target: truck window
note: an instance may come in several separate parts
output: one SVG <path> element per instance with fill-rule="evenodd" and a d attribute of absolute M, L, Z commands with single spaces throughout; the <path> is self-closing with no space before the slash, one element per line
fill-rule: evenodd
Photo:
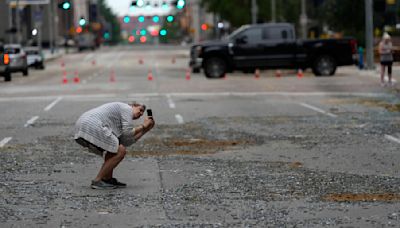
<path fill-rule="evenodd" d="M 292 35 L 289 30 L 288 28 L 282 27 L 268 27 L 263 29 L 263 39 L 266 40 L 272 40 L 293 39 Z"/>
<path fill-rule="evenodd" d="M 262 42 L 262 28 L 251 28 L 244 31 L 238 36 L 236 36 L 240 38 L 247 37 L 247 43 L 258 43 Z"/>

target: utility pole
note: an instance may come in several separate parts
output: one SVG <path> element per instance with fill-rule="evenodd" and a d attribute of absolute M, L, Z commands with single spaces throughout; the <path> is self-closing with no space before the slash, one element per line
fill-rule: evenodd
<path fill-rule="evenodd" d="M 256 24 L 257 22 L 257 17 L 258 9 L 257 2 L 256 0 L 252 0 L 252 5 L 251 9 L 252 17 L 252 24 Z"/>
<path fill-rule="evenodd" d="M 306 6 L 306 0 L 301 0 L 301 10 L 300 21 L 302 34 L 302 39 L 306 39 L 307 37 L 307 21 Z"/>
<path fill-rule="evenodd" d="M 49 27 L 49 42 L 51 53 L 55 52 L 54 51 L 54 25 L 55 23 L 53 19 L 54 18 L 53 14 L 52 7 L 54 1 L 50 1 L 48 5 L 47 6 L 47 12 Z"/>
<path fill-rule="evenodd" d="M 271 22 L 275 23 L 276 21 L 276 0 L 271 0 Z"/>
<path fill-rule="evenodd" d="M 10 4 L 8 4 L 8 8 L 9 20 L 9 29 L 13 28 L 12 12 L 12 10 Z M 9 32 L 9 43 L 13 43 L 14 41 L 13 42 L 14 38 L 14 34 L 10 31 Z"/>
<path fill-rule="evenodd" d="M 58 29 L 59 23 L 59 19 L 57 7 L 57 1 L 51 1 L 52 9 L 51 11 L 54 13 L 52 20 L 54 19 L 53 23 L 54 29 L 54 45 L 57 52 L 58 50 L 58 37 L 59 33 Z"/>
<path fill-rule="evenodd" d="M 16 37 L 17 43 L 21 44 L 21 39 L 20 32 L 21 28 L 20 27 L 19 8 L 19 0 L 16 0 L 16 11 L 15 20 L 17 32 L 16 30 Z"/>
<path fill-rule="evenodd" d="M 192 6 L 193 22 L 192 26 L 194 30 L 194 43 L 198 43 L 200 40 L 200 29 L 199 6 L 199 2 L 196 0 L 194 1 L 192 1 L 191 6 Z"/>
<path fill-rule="evenodd" d="M 372 0 L 365 0 L 365 24 L 366 30 L 365 28 L 366 50 L 366 69 L 374 69 L 374 63 L 373 42 L 373 4 Z"/>

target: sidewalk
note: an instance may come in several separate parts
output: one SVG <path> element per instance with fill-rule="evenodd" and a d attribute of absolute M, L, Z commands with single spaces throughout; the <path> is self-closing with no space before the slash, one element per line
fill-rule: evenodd
<path fill-rule="evenodd" d="M 380 80 L 380 71 L 381 67 L 379 63 L 375 63 L 375 69 L 371 70 L 360 70 L 358 67 L 354 66 L 346 66 L 338 67 L 338 72 L 350 75 L 369 76 L 367 77 L 375 78 L 378 84 L 379 84 Z M 392 82 L 394 82 L 394 86 L 392 88 L 400 89 L 400 63 L 394 63 L 394 64 L 392 68 Z M 386 83 L 388 79 L 387 74 L 387 70 L 386 68 L 385 77 L 385 78 Z"/>

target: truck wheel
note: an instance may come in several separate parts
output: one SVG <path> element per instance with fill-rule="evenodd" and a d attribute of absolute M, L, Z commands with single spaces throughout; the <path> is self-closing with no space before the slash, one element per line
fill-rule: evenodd
<path fill-rule="evenodd" d="M 204 70 L 206 77 L 211 78 L 219 78 L 223 77 L 226 72 L 227 67 L 226 66 L 226 62 L 222 59 L 218 57 L 211 57 L 211 58 L 205 60 Z"/>
<path fill-rule="evenodd" d="M 11 81 L 11 73 L 7 71 L 7 72 L 4 73 L 5 81 Z"/>
<path fill-rule="evenodd" d="M 23 76 L 28 76 L 29 74 L 28 68 L 25 69 L 21 72 L 23 72 Z"/>
<path fill-rule="evenodd" d="M 200 73 L 201 69 L 199 68 L 192 68 L 192 73 Z"/>
<path fill-rule="evenodd" d="M 317 76 L 329 76 L 334 75 L 336 70 L 337 66 L 336 62 L 334 58 L 328 55 L 325 55 L 317 57 L 315 61 L 312 69 L 314 74 Z"/>

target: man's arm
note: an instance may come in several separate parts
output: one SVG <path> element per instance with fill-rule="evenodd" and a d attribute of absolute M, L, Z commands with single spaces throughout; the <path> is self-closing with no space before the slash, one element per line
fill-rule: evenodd
<path fill-rule="evenodd" d="M 150 130 L 153 128 L 154 124 L 154 120 L 149 118 L 145 120 L 144 124 L 139 125 L 138 127 L 134 128 L 134 137 L 135 141 L 139 140 L 140 138 Z"/>

